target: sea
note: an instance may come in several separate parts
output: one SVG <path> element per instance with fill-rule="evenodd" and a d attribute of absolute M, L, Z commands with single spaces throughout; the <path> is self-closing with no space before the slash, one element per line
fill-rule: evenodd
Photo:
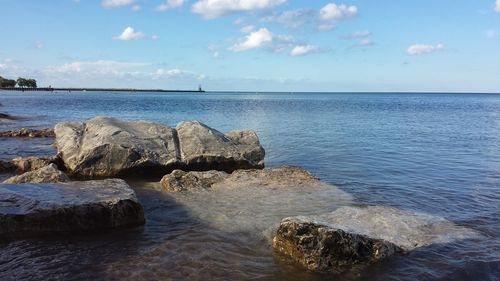
<path fill-rule="evenodd" d="M 0 111 L 20 117 L 17 121 L 0 122 L 0 131 L 23 127 L 38 128 L 51 127 L 62 121 L 81 121 L 97 116 L 110 116 L 126 120 L 145 120 L 173 126 L 184 120 L 198 120 L 222 132 L 246 128 L 256 130 L 266 151 L 266 167 L 285 165 L 300 166 L 349 195 L 350 199 L 340 198 L 337 192 L 311 189 L 289 190 L 261 188 L 194 193 L 170 194 L 157 190 L 157 182 L 129 181 L 145 208 L 146 222 L 145 226 L 79 235 L 0 241 L 0 280 L 500 280 L 500 95 L 473 93 L 454 94 L 440 93 L 293 93 L 209 92 L 205 93 L 21 92 L 0 91 Z M 364 206 L 385 206 L 439 217 L 480 234 L 473 239 L 455 240 L 419 248 L 366 267 L 335 274 L 312 273 L 274 252 L 271 246 L 272 235 L 283 217 L 328 213 L 343 205 Z M 56 154 L 52 139 L 0 139 L 0 159 L 7 160 L 20 156 L 44 156 Z"/>

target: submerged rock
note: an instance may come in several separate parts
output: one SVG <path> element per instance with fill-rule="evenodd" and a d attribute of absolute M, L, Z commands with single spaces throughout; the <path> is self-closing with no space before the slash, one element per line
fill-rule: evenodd
<path fill-rule="evenodd" d="M 196 172 L 188 172 L 177 170 L 164 176 L 161 181 L 164 190 L 170 192 L 175 192 L 191 190 L 207 189 L 223 187 L 230 188 L 271 187 L 276 188 L 324 186 L 328 185 L 322 182 L 304 169 L 298 167 L 286 166 L 268 169 L 261 169 L 239 170 L 235 171 L 231 174 L 216 171 Z"/>
<path fill-rule="evenodd" d="M 178 168 L 185 170 L 208 170 L 212 169 L 231 172 L 239 168 L 263 168 L 264 151 L 254 131 L 234 132 L 227 136 L 198 122 L 184 122 L 179 124 L 176 130 L 160 124 L 139 121 L 135 122 L 125 121 L 104 117 L 98 117 L 83 123 L 61 123 L 56 125 L 55 130 L 58 152 L 70 174 L 77 177 L 87 178 L 121 176 L 136 173 L 148 175 L 159 173 L 164 174 Z"/>
<path fill-rule="evenodd" d="M 4 113 L 1 113 L 0 111 L 0 122 L 3 118 L 3 120 L 17 120 L 18 118 L 14 116 Z"/>
<path fill-rule="evenodd" d="M 99 181 L 76 182 L 53 184 L 22 184 L 16 185 L 0 184 L 0 237 L 8 237 L 12 238 L 59 233 L 85 232 L 94 230 L 105 229 L 127 226 L 140 225 L 144 223 L 144 211 L 134 192 L 123 180 L 114 179 Z"/>
<path fill-rule="evenodd" d="M 179 139 L 180 151 L 183 163 L 191 170 L 219 170 L 229 172 L 239 169 L 264 168 L 263 160 L 265 153 L 255 132 L 250 130 L 244 131 L 231 132 L 225 135 L 197 121 L 191 122 L 183 122 L 177 125 L 176 129 L 178 134 Z"/>
<path fill-rule="evenodd" d="M 190 190 L 197 189 L 197 190 L 204 189 L 209 189 L 214 184 L 223 180 L 227 177 L 227 173 L 218 171 L 196 172 L 187 172 L 180 170 L 174 170 L 173 172 L 163 177 L 161 181 L 162 186 L 165 191 L 172 192 L 177 192 Z"/>
<path fill-rule="evenodd" d="M 0 137 L 14 137 L 33 138 L 42 138 L 55 137 L 54 130 L 50 128 L 42 129 L 38 129 L 20 128 L 22 129 L 9 131 L 0 132 Z"/>
<path fill-rule="evenodd" d="M 49 165 L 30 172 L 27 172 L 17 176 L 12 177 L 2 182 L 8 184 L 33 183 L 49 183 L 66 182 L 70 181 L 67 175 L 60 171 L 55 164 L 49 164 Z"/>
<path fill-rule="evenodd" d="M 478 237 L 478 233 L 472 230 L 458 226 L 442 218 L 385 207 L 376 206 L 372 207 L 342 207 L 331 213 L 325 215 L 304 217 L 295 217 L 283 219 L 273 241 L 273 248 L 313 271 L 324 271 L 339 272 L 347 270 L 351 267 L 369 264 L 385 258 L 399 252 L 407 251 L 437 243 L 445 243 L 460 239 L 468 239 Z"/>

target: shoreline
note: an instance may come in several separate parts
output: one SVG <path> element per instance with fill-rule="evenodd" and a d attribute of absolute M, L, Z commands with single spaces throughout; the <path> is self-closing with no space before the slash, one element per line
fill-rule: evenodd
<path fill-rule="evenodd" d="M 94 92 L 150 92 L 171 92 L 176 93 L 180 92 L 185 93 L 205 93 L 205 90 L 176 90 L 154 89 L 144 89 L 122 88 L 54 88 L 50 87 L 28 88 L 23 88 L 16 87 L 12 88 L 0 88 L 0 91 L 22 91 L 20 92 L 29 91 L 47 91 L 51 92 L 58 91 L 66 91 L 71 92 L 71 91 Z"/>

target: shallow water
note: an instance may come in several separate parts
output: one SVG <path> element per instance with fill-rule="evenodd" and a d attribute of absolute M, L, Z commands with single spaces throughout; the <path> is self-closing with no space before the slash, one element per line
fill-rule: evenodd
<path fill-rule="evenodd" d="M 147 224 L 143 227 L 82 236 L 0 242 L 0 279 L 91 279 L 106 279 L 269 280 L 385 280 L 389 279 L 426 280 L 452 279 L 459 280 L 499 280 L 500 268 L 500 95 L 458 94 L 253 94 L 210 93 L 206 94 L 62 93 L 18 93 L 0 92 L 1 111 L 27 118 L 14 122 L 0 123 L 0 131 L 17 127 L 47 127 L 64 120 L 81 120 L 98 115 L 105 115 L 128 119 L 143 119 L 173 125 L 183 120 L 199 120 L 222 131 L 251 127 L 257 131 L 267 152 L 266 163 L 269 167 L 284 164 L 300 165 L 351 196 L 339 196 L 339 189 L 279 190 L 254 189 L 242 191 L 222 190 L 211 193 L 183 194 L 165 194 L 152 189 L 151 184 L 131 182 L 146 209 Z M 483 237 L 419 248 L 406 255 L 395 257 L 365 269 L 334 276 L 309 273 L 273 253 L 269 246 L 269 238 L 280 218 L 295 215 L 311 215 L 331 211 L 342 205 L 381 205 L 425 213 L 444 218 L 458 225 L 479 232 Z M 0 139 L 0 160 L 17 156 L 53 154 L 52 140 L 16 140 Z"/>

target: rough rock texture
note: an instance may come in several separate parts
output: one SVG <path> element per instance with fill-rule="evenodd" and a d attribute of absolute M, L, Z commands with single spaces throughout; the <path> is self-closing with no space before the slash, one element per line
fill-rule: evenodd
<path fill-rule="evenodd" d="M 190 190 L 197 189 L 209 189 L 215 183 L 219 182 L 223 180 L 227 177 L 227 173 L 223 172 L 216 171 L 198 172 L 187 172 L 179 170 L 174 170 L 173 172 L 163 177 L 161 181 L 164 190 L 170 192 L 177 192 Z"/>
<path fill-rule="evenodd" d="M 238 170 L 230 174 L 216 171 L 196 172 L 186 172 L 178 170 L 164 176 L 161 182 L 164 190 L 170 192 L 216 188 L 222 187 L 233 188 L 248 188 L 262 186 L 277 188 L 294 187 L 310 187 L 327 185 L 302 168 L 290 166 L 284 166 L 270 169 L 260 169 Z"/>
<path fill-rule="evenodd" d="M 232 132 L 227 136 L 198 122 L 184 122 L 178 125 L 177 130 L 159 124 L 144 122 L 130 122 L 104 117 L 98 117 L 83 123 L 59 123 L 55 128 L 56 140 L 58 151 L 70 175 L 83 178 L 110 177 L 128 175 L 132 173 L 138 173 L 148 175 L 160 173 L 164 174 L 178 168 L 185 170 L 211 170 L 232 171 L 242 168 L 263 168 L 264 151 L 254 131 Z"/>
<path fill-rule="evenodd" d="M 101 181 L 76 182 L 53 184 L 26 184 L 14 185 L 4 184 L 0 185 L 0 237 L 6 237 L 15 238 L 28 236 L 61 233 L 82 232 L 126 226 L 139 225 L 144 223 L 144 211 L 134 192 L 123 180 L 112 179 Z"/>
<path fill-rule="evenodd" d="M 225 135 L 197 121 L 190 122 L 181 122 L 176 128 L 178 135 L 180 147 L 180 152 L 183 163 L 187 166 L 189 170 L 219 170 L 229 172 L 239 169 L 264 168 L 264 150 L 260 145 L 258 138 L 255 132 L 250 130 L 234 132 Z"/>
<path fill-rule="evenodd" d="M 298 262 L 310 270 L 340 272 L 348 269 L 352 266 L 366 265 L 387 257 L 398 252 L 406 251 L 436 243 L 447 243 L 455 240 L 475 238 L 480 236 L 477 232 L 454 224 L 442 218 L 385 207 L 377 206 L 370 207 L 342 207 L 331 213 L 318 216 L 283 218 L 272 244 L 276 250 Z"/>
<path fill-rule="evenodd" d="M 12 177 L 4 181 L 3 183 L 11 184 L 30 183 L 49 183 L 66 182 L 70 181 L 67 175 L 62 172 L 58 170 L 57 166 L 54 164 L 49 164 L 49 165 L 30 172 L 27 172 L 17 176 Z"/>
<path fill-rule="evenodd" d="M 42 138 L 55 137 L 54 130 L 50 128 L 42 129 L 38 129 L 20 128 L 22 129 L 9 131 L 0 132 L 0 137 L 15 137 L 34 138 Z"/>
<path fill-rule="evenodd" d="M 27 157 L 23 158 L 19 157 L 14 159 L 10 162 L 15 166 L 17 173 L 24 173 L 36 170 L 42 168 L 51 164 L 57 164 L 55 165 L 63 167 L 62 160 L 56 156 L 51 157 L 47 157 L 43 158 L 37 157 Z"/>
<path fill-rule="evenodd" d="M 153 123 L 120 121 L 112 118 L 98 117 L 83 123 L 60 123 L 55 126 L 56 142 L 59 153 L 70 173 L 83 178 L 108 177 L 119 176 L 142 169 L 165 167 L 176 164 L 179 160 L 174 142 L 175 131 L 165 126 Z"/>

